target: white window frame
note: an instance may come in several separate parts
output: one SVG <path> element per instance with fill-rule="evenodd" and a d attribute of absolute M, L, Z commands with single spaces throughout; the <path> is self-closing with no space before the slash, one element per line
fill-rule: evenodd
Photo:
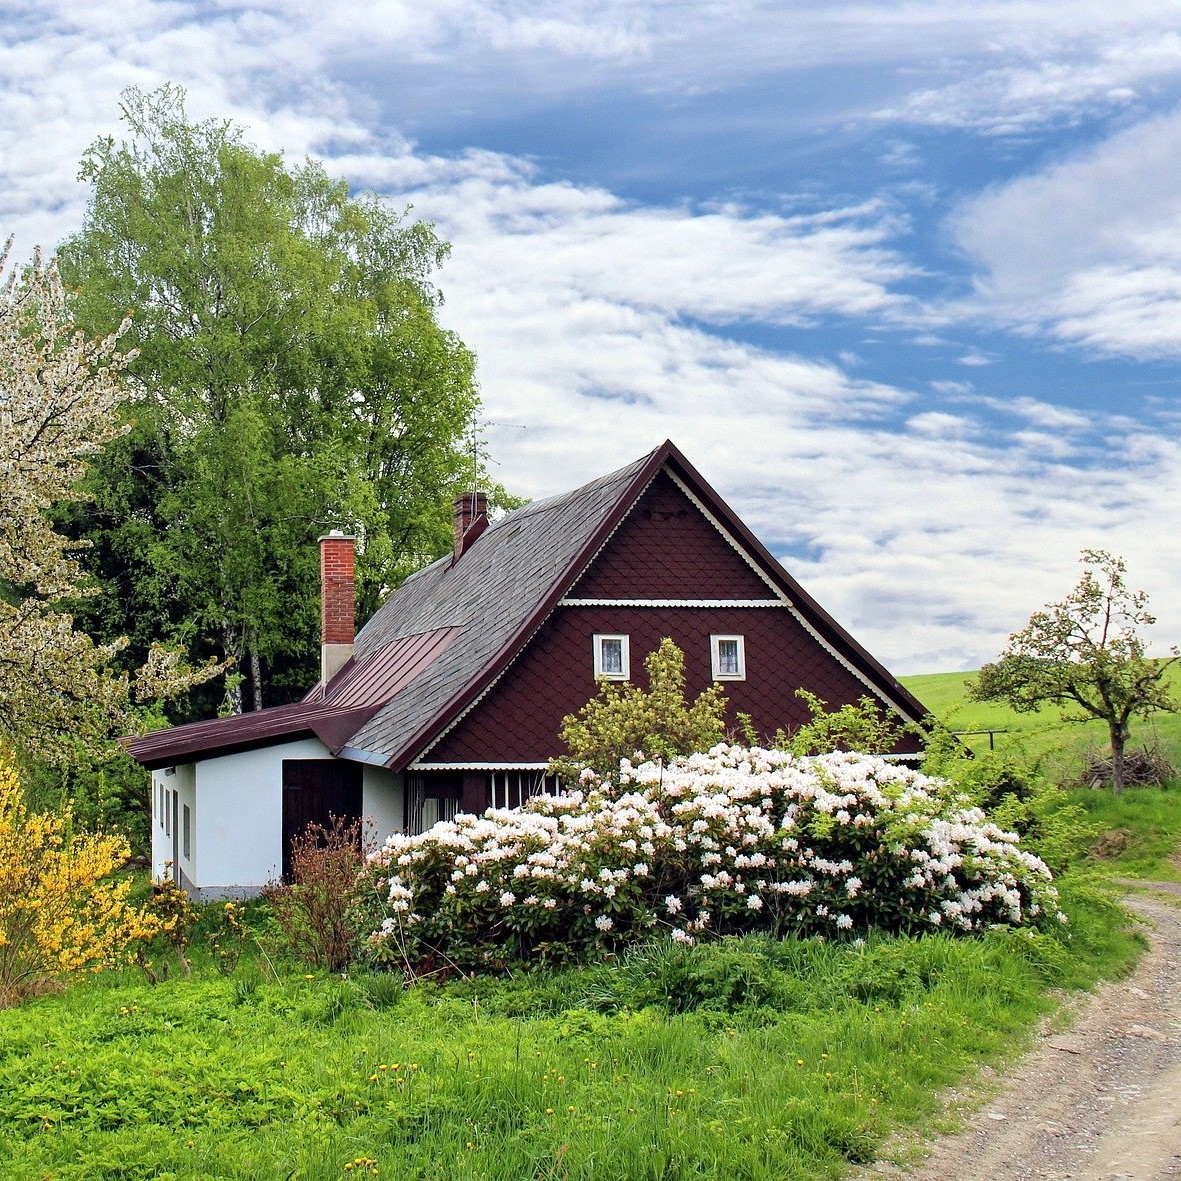
<path fill-rule="evenodd" d="M 711 634 L 710 638 L 712 679 L 716 681 L 733 681 L 746 679 L 745 645 L 744 636 L 735 634 Z M 737 647 L 737 672 L 721 672 L 722 665 L 721 656 L 721 642 L 734 642 Z"/>
<path fill-rule="evenodd" d="M 593 665 L 595 678 L 616 681 L 625 681 L 630 679 L 630 638 L 628 634 L 596 633 L 593 637 Z M 603 650 L 605 641 L 620 641 L 622 672 L 610 672 L 604 670 Z"/>

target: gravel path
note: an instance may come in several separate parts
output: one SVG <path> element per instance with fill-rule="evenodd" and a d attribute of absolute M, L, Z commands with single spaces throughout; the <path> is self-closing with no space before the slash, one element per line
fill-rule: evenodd
<path fill-rule="evenodd" d="M 1127 903 L 1145 922 L 1150 947 L 1129 979 L 1106 984 L 1075 1002 L 1073 1022 L 1065 1032 L 1044 1031 L 1032 1051 L 999 1078 L 993 1099 L 967 1116 L 965 1130 L 924 1144 L 906 1167 L 880 1162 L 861 1175 L 861 1181 L 895 1178 L 911 1181 L 1181 1181 L 1181 885 L 1164 883 L 1128 897 Z"/>

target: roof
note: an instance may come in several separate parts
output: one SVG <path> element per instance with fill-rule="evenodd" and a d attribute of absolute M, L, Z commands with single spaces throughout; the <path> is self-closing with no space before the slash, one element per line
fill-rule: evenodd
<path fill-rule="evenodd" d="M 689 487 L 698 501 L 834 650 L 909 717 L 919 720 L 927 711 L 801 588 L 668 440 L 647 456 L 566 494 L 528 504 L 491 525 L 465 549 L 459 562 L 447 555 L 408 578 L 357 635 L 353 658 L 327 686 L 317 685 L 302 703 L 178 727 L 130 741 L 127 748 L 145 765 L 156 767 L 314 733 L 341 757 L 403 770 L 500 678 L 608 540 L 656 474 L 666 467 Z"/>
<path fill-rule="evenodd" d="M 336 755 L 350 736 L 437 657 L 455 637 L 457 629 L 444 627 L 421 634 L 406 636 L 371 652 L 367 659 L 351 658 L 334 678 L 327 689 L 320 683 L 300 702 L 156 731 L 125 742 L 130 753 L 142 764 L 153 769 L 184 761 L 197 753 L 211 758 L 310 735 L 318 738 Z"/>

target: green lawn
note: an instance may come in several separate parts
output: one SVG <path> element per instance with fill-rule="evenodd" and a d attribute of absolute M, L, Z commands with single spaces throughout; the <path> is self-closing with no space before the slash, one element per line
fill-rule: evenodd
<path fill-rule="evenodd" d="M 200 960 L 194 977 L 150 987 L 132 973 L 112 974 L 0 1014 L 0 1174 L 6 1181 L 235 1178 L 244 1181 L 313 1181 L 376 1175 L 410 1181 L 561 1179 L 589 1181 L 797 1181 L 840 1176 L 851 1164 L 870 1160 L 888 1131 L 922 1122 L 936 1109 L 935 1095 L 985 1061 L 1009 1054 L 1051 1003 L 1046 988 L 1084 984 L 1127 965 L 1137 946 L 1114 907 L 1083 892 L 1066 899 L 1073 923 L 1049 936 L 1003 931 L 981 938 L 871 938 L 865 945 L 753 940 L 652 953 L 630 972 L 604 968 L 404 989 L 395 976 L 344 978 L 290 971 L 263 979 L 258 964 L 241 964 L 236 978 L 221 978 Z M 643 987 L 633 998 L 618 983 L 629 979 Z"/>

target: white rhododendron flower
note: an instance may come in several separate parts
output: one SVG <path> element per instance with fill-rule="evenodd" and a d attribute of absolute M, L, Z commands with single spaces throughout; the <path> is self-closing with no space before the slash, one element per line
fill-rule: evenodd
<path fill-rule="evenodd" d="M 994 926 L 1063 921 L 1047 867 L 977 809 L 965 806 L 956 786 L 884 760 L 845 752 L 803 759 L 785 752 L 726 745 L 665 764 L 624 760 L 614 781 L 584 774 L 567 794 L 535 796 L 519 809 L 490 809 L 481 816 L 461 814 L 417 836 L 392 835 L 366 865 L 372 929 L 369 946 L 444 954 L 462 966 L 529 958 L 541 946 L 594 949 L 607 930 L 618 940 L 643 938 L 663 929 L 685 942 L 707 929 L 713 935 L 753 931 L 823 937 L 864 929 L 978 931 Z M 611 899 L 612 917 L 596 913 L 603 899 Z"/>

